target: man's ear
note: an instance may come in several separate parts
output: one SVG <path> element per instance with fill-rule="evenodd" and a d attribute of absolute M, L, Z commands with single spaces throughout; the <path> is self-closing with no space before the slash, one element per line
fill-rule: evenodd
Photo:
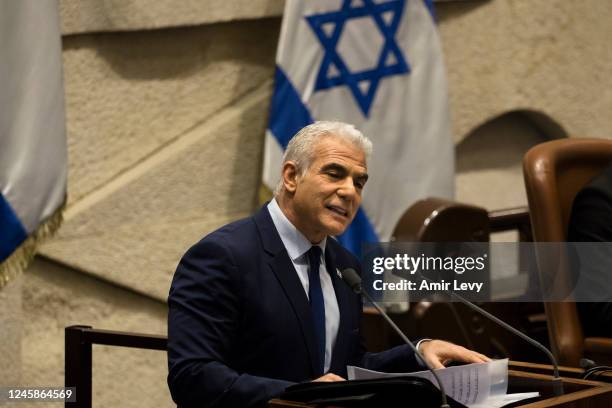
<path fill-rule="evenodd" d="M 288 161 L 283 163 L 282 170 L 281 174 L 284 187 L 286 191 L 293 194 L 297 188 L 298 181 L 299 177 L 299 172 L 296 163 L 292 161 Z"/>

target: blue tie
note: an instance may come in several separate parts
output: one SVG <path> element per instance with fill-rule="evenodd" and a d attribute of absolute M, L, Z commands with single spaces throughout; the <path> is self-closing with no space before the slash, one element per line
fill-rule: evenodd
<path fill-rule="evenodd" d="M 320 373 L 323 374 L 324 370 L 326 337 L 325 334 L 326 330 L 325 319 L 325 312 L 324 301 L 320 279 L 319 271 L 320 267 L 320 260 L 322 252 L 320 247 L 316 246 L 312 246 L 308 253 L 307 252 L 310 266 L 309 273 L 309 300 L 314 323 L 315 333 L 318 342 L 318 346 L 320 361 Z"/>

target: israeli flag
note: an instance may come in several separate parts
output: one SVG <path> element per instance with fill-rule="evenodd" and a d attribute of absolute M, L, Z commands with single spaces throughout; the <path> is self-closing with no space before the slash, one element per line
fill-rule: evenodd
<path fill-rule="evenodd" d="M 33 254 L 36 241 L 52 232 L 59 224 L 60 216 L 58 210 L 64 202 L 66 194 L 67 150 L 65 134 L 64 102 L 58 4 L 57 0 L 0 1 L 0 92 L 0 288 L 7 282 L 10 276 L 23 269 Z"/>
<path fill-rule="evenodd" d="M 362 242 L 388 241 L 398 220 L 406 209 L 417 200 L 431 196 L 451 198 L 454 190 L 454 156 L 451 133 L 445 73 L 440 42 L 436 29 L 431 1 L 421 0 L 287 0 L 276 61 L 275 83 L 270 120 L 265 143 L 263 181 L 272 190 L 279 178 L 283 150 L 292 136 L 301 128 L 317 120 L 337 120 L 353 124 L 373 141 L 374 151 L 368 166 L 370 180 L 365 189 L 362 206 L 351 226 L 338 240 L 356 254 L 360 252 Z"/>

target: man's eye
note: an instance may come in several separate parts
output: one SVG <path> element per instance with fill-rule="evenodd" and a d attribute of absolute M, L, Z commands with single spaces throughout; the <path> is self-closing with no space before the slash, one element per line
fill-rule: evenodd
<path fill-rule="evenodd" d="M 359 178 L 357 179 L 355 179 L 354 184 L 357 188 L 362 189 L 365 187 L 367 180 L 368 179 Z"/>

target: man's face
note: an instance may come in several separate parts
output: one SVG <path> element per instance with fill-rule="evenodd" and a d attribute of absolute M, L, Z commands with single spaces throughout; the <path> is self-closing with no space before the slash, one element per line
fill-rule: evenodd
<path fill-rule="evenodd" d="M 326 235 L 338 235 L 344 232 L 353 219 L 360 205 L 362 192 L 368 177 L 365 153 L 351 143 L 336 137 L 331 136 L 322 138 L 315 146 L 313 159 L 305 173 L 296 177 L 295 188 L 292 203 L 294 219 L 292 223 L 313 243 L 319 243 Z"/>

